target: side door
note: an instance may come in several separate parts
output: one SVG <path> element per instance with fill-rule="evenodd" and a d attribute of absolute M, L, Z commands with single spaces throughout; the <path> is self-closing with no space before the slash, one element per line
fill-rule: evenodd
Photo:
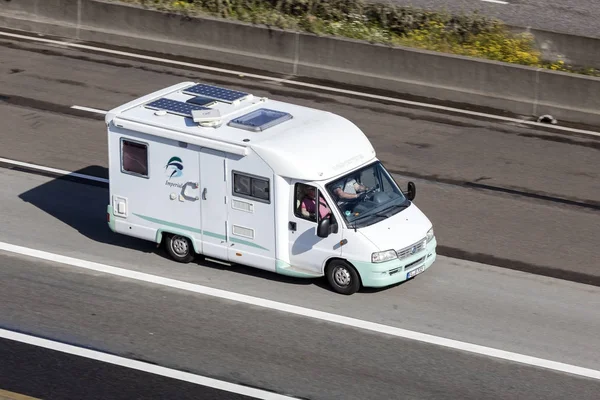
<path fill-rule="evenodd" d="M 204 147 L 200 152 L 200 186 L 202 233 L 202 253 L 207 256 L 217 258 L 223 260 L 227 260 L 228 247 L 227 228 L 228 209 L 226 203 L 226 158 L 225 153 Z"/>
<path fill-rule="evenodd" d="M 317 237 L 317 217 L 316 213 L 307 216 L 303 215 L 302 204 L 305 198 L 310 195 L 311 189 L 315 194 L 314 200 L 316 200 L 317 187 L 298 182 L 293 185 L 292 205 L 288 229 L 289 241 L 290 264 L 295 268 L 321 273 L 325 262 L 328 258 L 341 255 L 341 248 L 340 243 L 342 239 L 342 230 L 338 221 L 332 211 L 331 204 L 323 198 L 319 199 L 331 210 L 329 214 L 332 219 L 332 224 L 337 223 L 338 227 L 337 232 L 333 232 L 326 238 Z M 322 193 L 318 193 L 320 198 Z M 313 211 L 317 211 L 316 206 Z"/>

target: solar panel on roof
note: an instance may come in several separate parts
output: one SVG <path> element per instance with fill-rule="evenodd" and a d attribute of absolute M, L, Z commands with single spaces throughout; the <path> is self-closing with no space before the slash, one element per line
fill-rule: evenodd
<path fill-rule="evenodd" d="M 253 131 L 262 131 L 271 127 L 279 124 L 292 118 L 291 114 L 284 112 L 261 108 L 230 121 L 228 125 L 242 129 Z"/>
<path fill-rule="evenodd" d="M 198 95 L 229 103 L 236 101 L 250 95 L 247 93 L 214 86 L 204 84 L 198 84 L 182 91 L 187 94 Z"/>
<path fill-rule="evenodd" d="M 161 98 L 150 103 L 146 104 L 146 107 L 157 110 L 164 110 L 173 114 L 191 118 L 192 116 L 191 112 L 194 110 L 208 110 L 209 108 L 204 107 L 184 102 L 163 98 Z"/>

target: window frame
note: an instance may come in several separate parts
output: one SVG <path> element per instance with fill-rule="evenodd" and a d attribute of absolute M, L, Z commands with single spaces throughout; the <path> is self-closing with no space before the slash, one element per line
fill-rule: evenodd
<path fill-rule="evenodd" d="M 301 182 L 295 182 L 293 189 L 294 196 L 293 194 L 293 201 L 294 215 L 298 218 L 310 222 L 317 224 L 318 222 L 318 213 L 315 213 L 315 217 L 313 220 L 309 217 L 302 215 L 301 209 L 303 197 L 298 199 L 299 188 L 302 186 L 307 187 L 312 187 L 315 189 L 315 193 L 317 196 L 320 192 L 316 186 Z M 300 206 L 296 207 L 296 202 L 299 202 Z"/>
<path fill-rule="evenodd" d="M 334 208 L 331 207 L 330 202 L 327 197 L 325 191 L 321 190 L 318 186 L 302 182 L 295 182 L 293 188 L 293 201 L 292 205 L 293 209 L 293 213 L 296 218 L 318 225 L 318 224 L 321 219 L 318 206 L 317 206 L 314 220 L 301 214 L 301 210 L 302 198 L 297 198 L 298 192 L 298 187 L 301 185 L 308 187 L 313 187 L 315 190 L 315 194 L 316 198 L 322 197 L 330 211 L 330 219 L 332 227 L 332 233 L 338 233 L 337 219 L 335 213 Z M 295 207 L 296 201 L 300 201 L 300 206 L 297 208 Z"/>
<path fill-rule="evenodd" d="M 150 172 L 149 153 L 150 143 L 142 141 L 125 137 L 120 137 L 120 171 L 124 174 L 146 179 L 150 179 Z M 124 142 L 128 142 L 139 145 L 143 146 L 145 148 L 145 152 L 146 174 L 141 174 L 136 172 L 130 171 L 124 169 Z"/>
<path fill-rule="evenodd" d="M 272 188 L 271 179 L 266 177 L 248 173 L 236 170 L 232 170 L 232 196 L 246 199 L 259 202 L 266 204 L 271 204 Z M 268 198 L 266 199 L 257 196 L 252 194 L 247 194 L 236 192 L 236 175 L 250 179 L 250 189 L 253 193 L 254 185 L 254 181 L 261 181 L 266 182 L 267 188 Z"/>

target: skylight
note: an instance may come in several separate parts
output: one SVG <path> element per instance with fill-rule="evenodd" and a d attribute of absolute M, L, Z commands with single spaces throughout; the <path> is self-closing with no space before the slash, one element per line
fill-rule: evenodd
<path fill-rule="evenodd" d="M 292 118 L 292 115 L 288 113 L 262 108 L 232 120 L 227 124 L 230 126 L 255 132 L 262 131 L 279 124 Z"/>

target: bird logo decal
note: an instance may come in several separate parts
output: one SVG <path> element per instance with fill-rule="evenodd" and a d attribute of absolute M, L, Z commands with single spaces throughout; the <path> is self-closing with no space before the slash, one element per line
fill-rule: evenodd
<path fill-rule="evenodd" d="M 174 177 L 178 177 L 182 175 L 183 165 L 181 158 L 174 156 L 175 157 L 171 157 L 165 167 L 165 171 L 172 170 L 171 175 L 170 173 L 169 179 L 173 178 Z"/>

